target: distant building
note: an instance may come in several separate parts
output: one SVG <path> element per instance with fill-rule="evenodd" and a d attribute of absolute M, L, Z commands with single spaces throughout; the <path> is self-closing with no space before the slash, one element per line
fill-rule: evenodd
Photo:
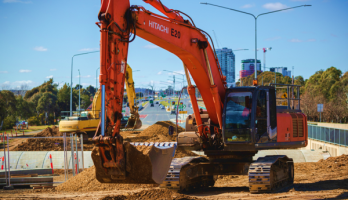
<path fill-rule="evenodd" d="M 216 52 L 219 62 L 223 75 L 226 76 L 226 81 L 228 86 L 235 82 L 235 55 L 232 50 L 233 49 L 223 48 L 221 49 L 216 49 Z"/>
<path fill-rule="evenodd" d="M 274 67 L 269 69 L 271 70 L 269 71 L 274 72 L 280 73 L 284 76 L 292 77 L 291 76 L 291 71 L 286 69 L 288 68 L 286 67 Z"/>
<path fill-rule="evenodd" d="M 255 59 L 245 59 L 247 60 L 242 60 L 241 63 L 241 69 L 239 73 L 240 73 L 240 78 L 243 78 L 249 76 L 253 74 L 255 70 Z M 259 60 L 257 60 L 257 71 L 261 71 L 261 61 Z"/>

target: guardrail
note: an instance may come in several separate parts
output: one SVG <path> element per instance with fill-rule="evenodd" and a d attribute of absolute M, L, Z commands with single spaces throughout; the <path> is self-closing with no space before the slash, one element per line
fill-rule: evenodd
<path fill-rule="evenodd" d="M 343 146 L 348 146 L 348 131 L 347 129 L 343 129 L 324 127 L 318 126 L 316 125 L 308 124 L 308 138 L 317 140 Z"/>

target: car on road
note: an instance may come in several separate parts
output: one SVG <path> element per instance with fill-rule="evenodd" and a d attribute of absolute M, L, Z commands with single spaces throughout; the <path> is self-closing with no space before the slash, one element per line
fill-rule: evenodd
<path fill-rule="evenodd" d="M 164 105 L 160 105 L 161 110 L 162 109 L 165 109 L 165 106 Z"/>
<path fill-rule="evenodd" d="M 159 104 L 158 100 L 156 103 L 157 104 Z"/>
<path fill-rule="evenodd" d="M 154 103 L 152 103 L 151 102 L 150 107 L 154 107 Z"/>

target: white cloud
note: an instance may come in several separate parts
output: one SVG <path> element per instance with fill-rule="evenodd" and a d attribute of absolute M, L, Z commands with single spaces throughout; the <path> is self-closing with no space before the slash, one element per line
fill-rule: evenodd
<path fill-rule="evenodd" d="M 27 1 L 15 0 L 3 0 L 3 3 L 21 3 L 28 4 L 33 3 L 31 1 Z"/>
<path fill-rule="evenodd" d="M 255 6 L 255 4 L 246 4 L 241 7 L 243 8 L 250 8 Z"/>
<path fill-rule="evenodd" d="M 21 73 L 28 73 L 32 71 L 33 70 L 28 70 L 22 69 L 18 71 Z"/>
<path fill-rule="evenodd" d="M 86 83 L 81 83 L 82 86 L 88 86 L 92 84 Z"/>
<path fill-rule="evenodd" d="M 78 50 L 80 51 L 96 51 L 100 49 L 98 48 L 84 48 L 82 49 Z"/>
<path fill-rule="evenodd" d="M 2 84 L 6 84 L 6 85 L 11 83 L 9 82 L 11 81 L 6 81 Z"/>
<path fill-rule="evenodd" d="M 162 73 L 162 71 L 160 71 L 156 74 L 161 75 Z"/>
<path fill-rule="evenodd" d="M 150 44 L 145 46 L 142 48 L 151 49 L 160 48 L 156 45 Z"/>
<path fill-rule="evenodd" d="M 53 75 L 49 75 L 51 76 L 47 76 L 46 79 L 54 78 L 53 77 Z"/>
<path fill-rule="evenodd" d="M 58 69 L 50 69 L 50 71 L 56 71 Z"/>
<path fill-rule="evenodd" d="M 44 46 L 37 46 L 39 47 L 35 47 L 34 50 L 37 51 L 46 51 L 49 49 L 42 47 Z"/>
<path fill-rule="evenodd" d="M 267 38 L 266 41 L 273 41 L 281 39 L 281 37 L 279 36 L 275 36 L 277 37 Z"/>
<path fill-rule="evenodd" d="M 299 43 L 304 41 L 297 39 L 290 39 L 292 40 L 288 40 L 293 43 Z"/>
<path fill-rule="evenodd" d="M 307 42 L 315 42 L 317 40 L 315 39 L 308 39 Z"/>
<path fill-rule="evenodd" d="M 0 74 L 4 73 L 8 73 L 8 71 L 0 71 Z"/>
<path fill-rule="evenodd" d="M 268 3 L 263 5 L 263 8 L 273 11 L 276 10 L 288 8 L 289 7 L 284 4 L 278 2 L 276 3 Z"/>

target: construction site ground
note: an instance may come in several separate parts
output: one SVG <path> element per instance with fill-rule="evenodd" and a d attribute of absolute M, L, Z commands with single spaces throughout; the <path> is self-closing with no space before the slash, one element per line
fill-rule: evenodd
<path fill-rule="evenodd" d="M 95 170 L 94 166 L 83 171 L 77 175 L 71 178 L 71 169 L 69 172 L 69 180 L 52 189 L 40 189 L 34 190 L 30 188 L 15 188 L 15 190 L 0 190 L 0 199 L 100 199 L 111 200 L 134 199 L 348 199 L 348 155 L 343 155 L 339 157 L 333 157 L 314 163 L 295 163 L 295 176 L 294 185 L 284 190 L 269 194 L 250 194 L 248 186 L 248 176 L 223 175 L 219 176 L 214 187 L 190 191 L 185 193 L 177 191 L 159 188 L 158 185 L 150 184 L 143 184 L 139 185 L 131 184 L 103 184 L 98 182 L 95 177 Z M 124 131 L 122 134 L 127 142 L 175 141 L 177 133 L 172 136 L 168 136 L 168 126 L 174 124 L 170 122 L 166 121 L 164 122 L 158 122 L 142 131 Z M 46 130 L 36 135 L 59 135 L 58 131 L 54 126 Z M 64 181 L 64 170 L 56 170 L 54 178 L 55 182 L 60 181 Z M 185 151 L 177 151 L 174 157 L 194 156 L 194 153 Z M 21 148 L 30 148 L 31 141 L 24 141 Z M 84 148 L 86 150 L 91 150 L 93 146 L 89 141 Z M 46 150 L 54 150 L 57 146 L 44 145 Z M 44 143 L 51 139 L 45 139 L 41 141 Z M 184 131 L 181 127 L 178 132 Z M 12 147 L 17 150 L 20 147 Z"/>

